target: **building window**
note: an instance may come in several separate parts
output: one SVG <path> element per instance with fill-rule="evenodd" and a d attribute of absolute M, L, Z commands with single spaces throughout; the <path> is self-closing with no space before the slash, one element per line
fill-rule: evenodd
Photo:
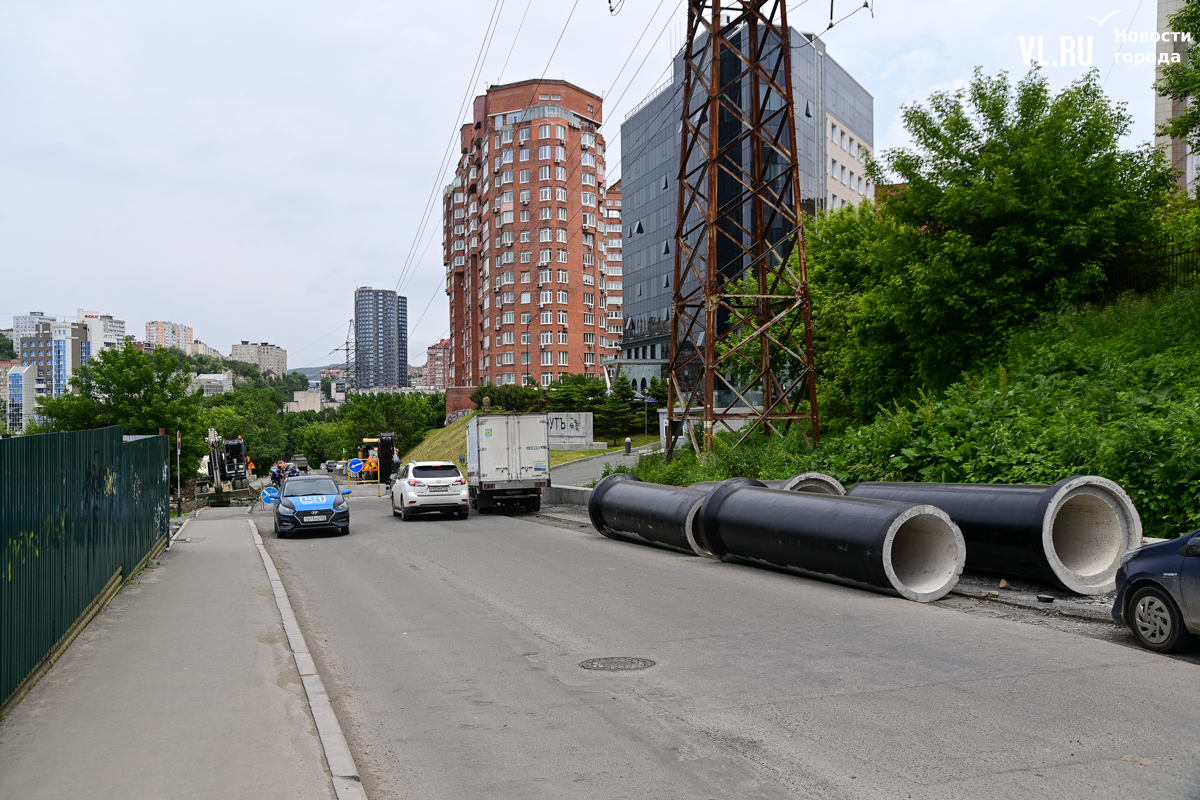
<path fill-rule="evenodd" d="M 531 293 L 526 291 L 521 293 L 521 298 L 520 302 L 523 304 L 529 304 L 531 301 Z"/>
<path fill-rule="evenodd" d="M 557 295 L 559 305 L 560 304 L 568 304 L 568 292 L 565 290 L 558 290 Z"/>
<path fill-rule="evenodd" d="M 552 217 L 552 209 L 548 207 L 543 207 L 539 209 L 539 219 L 544 220 L 550 220 Z"/>
<path fill-rule="evenodd" d="M 586 293 L 586 291 L 583 295 L 583 301 L 585 305 L 590 306 L 594 306 L 594 300 L 595 296 L 594 293 Z"/>
<path fill-rule="evenodd" d="M 530 242 L 530 231 L 526 230 L 520 233 L 520 241 L 525 243 Z M 521 222 L 528 222 L 528 211 L 523 211 Z M 528 261 L 527 258 L 522 261 Z"/>
<path fill-rule="evenodd" d="M 565 167 L 560 166 L 556 168 L 556 180 L 565 182 L 567 179 L 567 175 Z"/>
<path fill-rule="evenodd" d="M 539 302 L 542 304 L 548 304 L 553 302 L 553 290 L 545 289 L 540 291 L 539 296 Z"/>
<path fill-rule="evenodd" d="M 590 173 L 584 172 L 582 175 L 581 184 L 587 186 L 596 186 L 596 176 Z M 565 181 L 565 173 L 563 178 Z"/>
<path fill-rule="evenodd" d="M 568 261 L 567 250 L 563 249 L 557 249 L 557 261 L 560 263 L 567 263 Z"/>
<path fill-rule="evenodd" d="M 549 366 L 553 365 L 553 351 L 541 351 L 541 365 L 545 366 Z M 544 375 L 543 374 L 543 383 L 545 386 L 548 382 L 544 379 L 548 376 Z"/>
<path fill-rule="evenodd" d="M 526 168 L 520 170 L 519 178 L 521 183 L 528 183 L 530 179 L 530 170 Z"/>
<path fill-rule="evenodd" d="M 567 230 L 560 228 L 556 232 L 556 239 L 558 242 L 565 243 L 567 242 Z"/>
<path fill-rule="evenodd" d="M 556 201 L 566 203 L 567 201 L 567 191 L 565 187 L 556 187 L 555 192 Z"/>
<path fill-rule="evenodd" d="M 543 145 L 539 147 L 539 160 L 547 160 L 551 158 L 552 146 L 548 145 Z"/>
<path fill-rule="evenodd" d="M 582 205 L 592 207 L 596 206 L 596 197 L 595 193 L 587 192 L 583 192 L 581 196 L 581 201 Z"/>
<path fill-rule="evenodd" d="M 542 201 L 550 201 L 552 196 L 551 193 L 551 187 L 541 187 L 539 193 L 539 199 Z"/>
<path fill-rule="evenodd" d="M 558 269 L 556 277 L 558 283 L 568 283 L 568 278 L 569 274 L 567 270 L 562 269 Z"/>
<path fill-rule="evenodd" d="M 541 249 L 539 255 L 539 264 L 547 263 L 551 263 L 552 257 L 552 253 L 551 249 Z"/>
<path fill-rule="evenodd" d="M 553 381 L 553 373 L 542 373 L 540 377 L 541 385 L 547 387 L 551 385 Z"/>
<path fill-rule="evenodd" d="M 568 312 L 564 310 L 558 312 L 558 324 L 563 325 L 568 325 Z"/>
<path fill-rule="evenodd" d="M 553 312 L 547 310 L 545 311 L 541 311 L 539 315 L 539 324 L 544 325 L 548 325 L 552 324 L 552 320 Z"/>
<path fill-rule="evenodd" d="M 539 167 L 539 180 L 544 181 L 550 180 L 551 172 L 551 168 L 548 166 Z M 549 199 L 548 195 L 546 199 Z"/>
<path fill-rule="evenodd" d="M 564 351 L 558 351 L 558 366 L 569 366 L 569 356 L 568 352 Z"/>
<path fill-rule="evenodd" d="M 548 124 L 539 125 L 539 133 L 538 138 L 541 139 L 549 138 L 551 126 Z M 541 97 L 542 100 L 548 99 L 544 94 Z"/>
<path fill-rule="evenodd" d="M 519 160 L 523 162 L 530 160 L 530 148 L 523 148 L 519 150 Z"/>
<path fill-rule="evenodd" d="M 553 331 L 542 331 L 540 334 L 540 345 L 551 345 L 553 342 Z"/>
<path fill-rule="evenodd" d="M 568 336 L 568 332 L 564 331 L 559 331 L 558 336 L 558 345 L 569 345 Z"/>

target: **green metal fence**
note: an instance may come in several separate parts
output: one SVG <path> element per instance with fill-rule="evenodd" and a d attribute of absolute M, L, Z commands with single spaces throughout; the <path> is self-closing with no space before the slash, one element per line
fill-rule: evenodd
<path fill-rule="evenodd" d="M 40 664 L 118 572 L 126 578 L 169 529 L 169 444 L 166 436 L 151 436 L 123 443 L 121 426 L 95 430 L 0 439 L 0 539 L 4 544 L 0 590 L 0 698 L 8 699 Z"/>

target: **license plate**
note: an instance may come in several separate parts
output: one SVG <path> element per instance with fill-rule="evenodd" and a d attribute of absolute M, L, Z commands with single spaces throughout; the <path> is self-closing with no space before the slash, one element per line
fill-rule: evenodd
<path fill-rule="evenodd" d="M 310 515 L 304 520 L 307 522 L 323 522 L 328 520 L 330 518 L 326 515 Z"/>
<path fill-rule="evenodd" d="M 430 492 L 443 492 L 443 493 L 448 491 L 448 487 L 442 486 L 429 486 L 428 488 Z"/>

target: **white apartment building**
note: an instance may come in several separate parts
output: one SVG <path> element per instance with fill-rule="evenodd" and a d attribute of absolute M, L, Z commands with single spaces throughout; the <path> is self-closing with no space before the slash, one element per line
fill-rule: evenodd
<path fill-rule="evenodd" d="M 56 317 L 46 315 L 42 312 L 38 311 L 32 311 L 27 315 L 14 315 L 13 320 L 13 333 L 12 342 L 17 342 L 21 337 L 33 335 L 37 329 L 37 325 L 43 323 L 52 323 L 57 321 Z"/>
<path fill-rule="evenodd" d="M 124 320 L 118 320 L 110 315 L 103 315 L 98 312 L 78 309 L 76 322 L 85 324 L 88 329 L 88 339 L 91 343 L 92 353 L 97 353 L 106 348 L 123 346 L 126 334 L 126 324 Z"/>
<path fill-rule="evenodd" d="M 244 340 L 239 344 L 232 345 L 230 357 L 234 360 L 256 364 L 263 376 L 270 372 L 280 377 L 287 375 L 287 352 L 281 347 L 267 343 L 252 343 Z"/>

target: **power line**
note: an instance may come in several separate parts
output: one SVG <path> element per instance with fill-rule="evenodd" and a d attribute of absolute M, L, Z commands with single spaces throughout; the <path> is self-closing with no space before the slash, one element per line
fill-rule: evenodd
<path fill-rule="evenodd" d="M 441 181 L 441 177 L 444 173 L 458 133 L 457 129 L 452 133 L 435 176 L 433 186 L 411 247 L 398 276 L 395 290 L 399 292 L 401 282 L 412 267 L 412 260 L 428 222 Z M 473 88 L 480 74 L 490 48 L 505 0 L 496 0 L 482 43 L 457 115 L 456 119 L 461 120 L 465 112 Z"/>

